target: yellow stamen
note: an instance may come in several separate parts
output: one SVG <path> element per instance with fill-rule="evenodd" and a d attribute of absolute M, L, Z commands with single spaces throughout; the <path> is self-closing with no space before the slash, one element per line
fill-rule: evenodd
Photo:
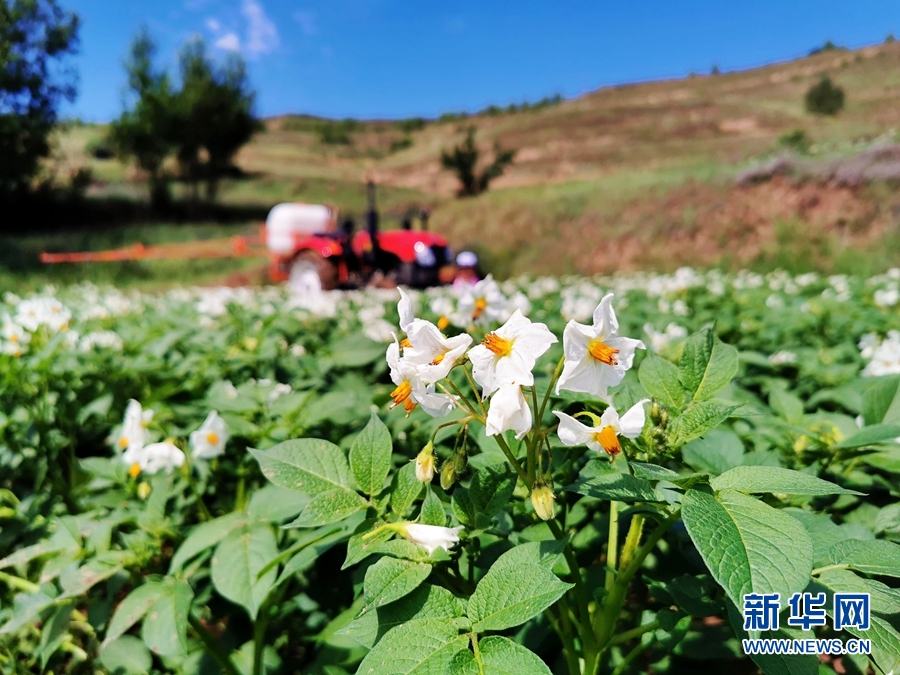
<path fill-rule="evenodd" d="M 618 364 L 615 355 L 619 353 L 619 349 L 614 349 L 604 343 L 597 338 L 589 343 L 588 350 L 591 356 L 596 360 L 607 365 L 614 366 Z"/>
<path fill-rule="evenodd" d="M 207 442 L 211 445 L 215 445 L 219 443 L 219 438 L 217 434 L 213 432 L 209 432 L 206 436 Z"/>
<path fill-rule="evenodd" d="M 140 465 L 139 463 L 135 463 L 131 465 L 129 471 L 129 475 L 134 478 L 136 478 L 140 475 L 141 471 Z"/>
<path fill-rule="evenodd" d="M 446 355 L 446 353 L 442 353 L 435 357 L 435 359 L 429 364 L 432 365 L 439 365 L 444 359 Z"/>
<path fill-rule="evenodd" d="M 606 426 L 599 432 L 595 434 L 595 439 L 603 448 L 605 452 L 611 456 L 615 456 L 622 450 L 615 430 L 612 426 Z"/>
<path fill-rule="evenodd" d="M 412 345 L 408 338 L 404 338 L 400 343 L 401 348 L 410 348 L 413 346 Z"/>
<path fill-rule="evenodd" d="M 412 398 L 408 398 L 404 400 L 403 405 L 407 415 L 411 413 L 418 405 Z"/>
<path fill-rule="evenodd" d="M 392 391 L 391 395 L 394 405 L 398 405 L 408 400 L 412 391 L 411 383 L 407 380 L 405 380 Z"/>
<path fill-rule="evenodd" d="M 483 313 L 487 306 L 487 301 L 483 298 L 478 298 L 475 303 L 475 306 L 473 312 L 473 320 L 477 320 Z"/>
<path fill-rule="evenodd" d="M 19 341 L 19 336 L 13 333 L 9 339 L 12 343 L 18 343 Z"/>
<path fill-rule="evenodd" d="M 512 341 L 506 339 L 499 336 L 495 333 L 488 333 L 482 341 L 482 345 L 494 353 L 501 357 L 507 356 L 511 353 L 513 344 Z"/>
<path fill-rule="evenodd" d="M 450 323 L 449 319 L 445 316 L 441 316 L 438 321 L 437 324 L 438 329 L 442 331 L 448 327 Z"/>
<path fill-rule="evenodd" d="M 122 448 L 126 448 L 129 444 L 129 440 L 127 437 L 123 436 L 119 439 L 118 443 L 121 449 Z"/>

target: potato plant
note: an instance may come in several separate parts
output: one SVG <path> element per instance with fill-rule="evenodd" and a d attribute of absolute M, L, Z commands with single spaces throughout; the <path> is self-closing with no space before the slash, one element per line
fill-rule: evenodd
<path fill-rule="evenodd" d="M 235 673 L 675 673 L 728 669 L 768 673 L 888 673 L 900 666 L 900 490 L 900 341 L 896 294 L 897 274 L 869 279 L 703 274 L 683 269 L 675 275 L 482 283 L 471 289 L 414 296 L 389 291 L 292 299 L 276 291 L 200 291 L 129 297 L 88 288 L 6 300 L 0 422 L 0 665 L 2 672 Z M 743 654 L 743 639 L 870 639 L 870 654 Z M 834 596 L 868 593 L 871 625 L 835 627 Z M 777 629 L 750 628 L 746 595 L 780 598 Z M 805 592 L 824 599 L 825 623 L 798 627 L 788 599 Z"/>

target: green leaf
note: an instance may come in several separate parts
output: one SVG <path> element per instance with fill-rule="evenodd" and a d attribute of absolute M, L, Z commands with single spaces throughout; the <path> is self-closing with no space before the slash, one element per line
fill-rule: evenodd
<path fill-rule="evenodd" d="M 896 424 L 877 424 L 877 425 L 866 427 L 859 432 L 830 447 L 835 450 L 848 449 L 853 449 L 881 443 L 890 442 L 899 437 L 900 437 L 900 425 Z"/>
<path fill-rule="evenodd" d="M 356 492 L 344 488 L 340 488 L 316 494 L 296 519 L 283 527 L 290 528 L 317 527 L 343 520 L 355 512 L 367 508 L 368 502 Z"/>
<path fill-rule="evenodd" d="M 730 382 L 737 372 L 739 366 L 738 353 L 736 349 L 719 341 L 714 335 L 712 327 L 690 336 L 684 345 L 679 370 L 679 380 L 693 397 L 693 401 L 703 401 L 710 398 Z"/>
<path fill-rule="evenodd" d="M 765 675 L 817 675 L 819 671 L 819 662 L 816 655 L 808 654 L 753 654 L 751 659 Z M 743 618 L 741 613 L 732 602 L 726 601 L 728 617 L 735 634 L 740 639 L 746 639 L 750 637 L 743 627 Z M 771 633 L 767 633 L 765 637 L 777 639 L 811 639 L 815 637 L 810 631 L 803 631 L 782 625 L 780 629 Z"/>
<path fill-rule="evenodd" d="M 401 538 L 390 540 L 379 544 L 373 549 L 373 553 L 381 553 L 395 558 L 399 558 L 416 562 L 427 562 L 431 563 L 439 561 L 446 561 L 451 559 L 448 553 L 439 547 L 432 553 L 428 553 L 423 546 Z"/>
<path fill-rule="evenodd" d="M 443 675 L 456 653 L 466 648 L 469 636 L 459 634 L 459 629 L 451 620 L 445 619 L 426 618 L 409 622 L 398 626 L 388 631 L 363 660 L 357 670 L 357 675 Z"/>
<path fill-rule="evenodd" d="M 244 513 L 235 512 L 200 524 L 193 528 L 190 534 L 179 547 L 172 558 L 168 573 L 173 574 L 181 569 L 187 561 L 203 551 L 214 546 L 227 536 L 231 532 L 247 524 L 247 517 Z"/>
<path fill-rule="evenodd" d="M 705 330 L 692 334 L 684 343 L 679 366 L 679 379 L 686 390 L 692 395 L 697 391 L 704 377 L 711 358 L 715 342 L 715 336 L 712 328 L 706 328 Z"/>
<path fill-rule="evenodd" d="M 692 441 L 683 448 L 682 455 L 684 462 L 696 470 L 713 474 L 720 474 L 741 464 L 744 456 L 745 450 L 740 438 L 733 432 L 727 429 L 713 429 L 703 438 Z"/>
<path fill-rule="evenodd" d="M 451 506 L 453 513 L 459 521 L 461 523 L 467 526 L 473 526 L 476 520 L 476 514 L 475 507 L 470 498 L 467 489 L 462 487 L 456 487 L 453 492 L 451 499 Z"/>
<path fill-rule="evenodd" d="M 274 485 L 266 485 L 254 492 L 247 507 L 247 514 L 255 519 L 264 520 L 276 523 L 281 522 L 298 515 L 310 501 L 308 495 Z"/>
<path fill-rule="evenodd" d="M 386 529 L 376 532 L 376 529 L 384 523 L 373 518 L 367 520 L 360 524 L 355 533 L 349 538 L 346 558 L 341 568 L 342 570 L 362 560 L 373 553 L 378 546 L 392 538 L 394 533 Z"/>
<path fill-rule="evenodd" d="M 62 571 L 59 579 L 63 592 L 59 599 L 82 596 L 95 585 L 111 577 L 123 569 L 121 558 L 125 555 L 121 552 L 112 552 L 105 554 L 108 558 L 99 556 L 78 567 L 71 566 Z"/>
<path fill-rule="evenodd" d="M 187 653 L 187 637 L 188 615 L 193 598 L 193 591 L 186 581 L 167 578 L 162 582 L 163 592 L 144 618 L 141 635 L 146 646 L 154 653 L 162 655 L 182 655 Z"/>
<path fill-rule="evenodd" d="M 412 505 L 422 492 L 423 484 L 416 477 L 415 462 L 409 462 L 396 472 L 392 480 L 391 489 L 390 505 L 393 512 L 401 518 L 407 513 Z"/>
<path fill-rule="evenodd" d="M 277 567 L 273 567 L 265 574 L 259 577 L 260 571 L 279 554 L 274 534 L 270 526 L 262 523 L 252 523 L 230 533 L 218 546 L 212 559 L 211 574 L 213 583 L 219 594 L 246 609 L 252 619 L 255 619 L 260 606 L 266 598 L 277 577 Z"/>
<path fill-rule="evenodd" d="M 424 618 L 451 619 L 463 616 L 464 612 L 463 603 L 445 588 L 428 584 L 423 584 L 409 594 L 395 601 L 377 608 L 368 605 L 362 609 L 354 621 L 338 633 L 351 637 L 362 645 L 370 649 L 389 630 L 398 625 Z"/>
<path fill-rule="evenodd" d="M 163 584 L 156 582 L 148 582 L 136 588 L 123 599 L 116 608 L 110 621 L 103 644 L 104 646 L 118 639 L 135 624 L 140 621 L 159 599 L 165 591 Z"/>
<path fill-rule="evenodd" d="M 449 672 L 453 675 L 551 675 L 551 671 L 539 657 L 525 647 L 520 645 L 505 637 L 499 636 L 490 636 L 479 640 L 479 650 L 483 667 L 481 669 L 473 652 L 467 651 L 457 654 Z"/>
<path fill-rule="evenodd" d="M 391 465 L 392 443 L 390 432 L 373 410 L 367 425 L 359 434 L 354 441 L 349 454 L 350 466 L 354 477 L 361 490 L 367 494 L 374 496 L 380 492 Z"/>
<path fill-rule="evenodd" d="M 671 422 L 668 429 L 669 436 L 673 446 L 679 447 L 690 441 L 697 439 L 712 430 L 731 415 L 731 413 L 742 405 L 713 399 L 714 400 L 706 400 L 691 404 L 682 414 Z"/>
<path fill-rule="evenodd" d="M 310 541 L 314 541 L 291 557 L 284 566 L 275 585 L 279 585 L 297 572 L 302 572 L 314 564 L 317 559 L 331 548 L 347 539 L 354 528 L 351 521 L 346 521 L 338 526 L 325 527 L 321 530 L 332 533 L 322 536 L 322 531 L 317 530 L 304 534 Z"/>
<path fill-rule="evenodd" d="M 423 524 L 440 526 L 442 527 L 446 525 L 446 513 L 443 505 L 441 501 L 432 489 L 428 489 L 421 508 L 421 521 Z"/>
<path fill-rule="evenodd" d="M 50 618 L 41 628 L 41 636 L 38 651 L 41 662 L 41 669 L 45 670 L 50 659 L 66 639 L 73 609 L 75 608 L 75 601 L 68 601 L 56 607 Z"/>
<path fill-rule="evenodd" d="M 303 439 L 286 441 L 264 451 L 253 449 L 249 450 L 259 463 L 264 476 L 273 483 L 278 486 L 313 495 L 337 488 L 349 488 L 350 480 L 349 466 L 342 450 L 330 442 L 318 439 Z"/>
<path fill-rule="evenodd" d="M 141 640 L 132 636 L 123 636 L 115 641 L 104 645 L 101 649 L 99 657 L 100 663 L 111 673 L 118 675 L 144 675 L 149 672 L 152 666 L 152 657 L 150 652 Z"/>
<path fill-rule="evenodd" d="M 801 423 L 804 412 L 803 403 L 799 398 L 783 389 L 777 388 L 770 393 L 769 402 L 770 406 L 775 412 L 779 414 L 790 424 L 797 425 Z"/>
<path fill-rule="evenodd" d="M 622 473 L 608 473 L 596 475 L 582 480 L 563 488 L 567 491 L 573 492 L 600 499 L 630 503 L 641 502 L 665 502 L 664 497 L 654 489 L 652 485 L 646 480 Z"/>
<path fill-rule="evenodd" d="M 846 564 L 857 571 L 867 574 L 888 576 L 900 578 L 900 545 L 882 540 L 865 541 L 853 539 L 836 543 L 830 550 L 828 556 L 831 564 Z"/>
<path fill-rule="evenodd" d="M 431 565 L 424 563 L 417 563 L 384 556 L 368 569 L 365 576 L 364 589 L 364 596 L 367 606 L 379 607 L 405 596 L 421 585 L 430 574 L 432 569 Z"/>
<path fill-rule="evenodd" d="M 845 627 L 846 631 L 861 639 L 870 639 L 873 649 L 873 653 L 877 649 L 891 657 L 891 660 L 900 659 L 900 633 L 886 620 L 877 616 L 870 616 L 870 628 L 865 631 L 857 629 L 856 627 Z"/>
<path fill-rule="evenodd" d="M 682 487 L 687 487 L 701 480 L 706 480 L 706 475 L 700 473 L 680 474 L 667 468 L 657 465 L 638 462 L 630 462 L 629 464 L 636 478 L 652 481 L 666 481 Z"/>
<path fill-rule="evenodd" d="M 732 490 L 723 490 L 714 496 L 704 491 L 687 490 L 682 499 L 682 517 L 689 534 L 714 579 L 724 588 L 736 606 L 743 606 L 743 595 L 749 593 L 780 593 L 782 598 L 803 590 L 808 583 L 813 561 L 813 548 L 811 539 L 799 521 L 753 498 Z"/>
<path fill-rule="evenodd" d="M 385 346 L 360 334 L 354 334 L 335 341 L 331 345 L 331 362 L 336 366 L 347 368 L 352 368 L 364 366 L 384 358 Z"/>
<path fill-rule="evenodd" d="M 817 495 L 846 494 L 861 495 L 862 493 L 845 489 L 828 481 L 798 471 L 776 467 L 764 466 L 739 466 L 725 472 L 709 481 L 715 491 L 730 489 L 749 494 L 756 493 L 779 493 L 791 495 Z"/>
<path fill-rule="evenodd" d="M 477 512 L 493 517 L 509 502 L 516 485 L 517 477 L 514 471 L 505 462 L 482 467 L 476 471 L 469 486 L 469 496 Z"/>
<path fill-rule="evenodd" d="M 551 570 L 564 551 L 567 538 L 556 540 L 550 540 L 529 542 L 516 546 L 502 554 L 492 565 L 491 570 L 499 570 L 507 567 L 514 569 L 522 565 L 536 565 Z"/>
<path fill-rule="evenodd" d="M 491 568 L 478 584 L 468 603 L 468 616 L 473 622 L 473 630 L 477 632 L 501 630 L 522 624 L 556 602 L 573 585 L 562 582 L 547 568 L 534 564 L 511 566 L 502 565 L 499 569 Z"/>
<path fill-rule="evenodd" d="M 875 580 L 861 578 L 851 571 L 839 569 L 825 570 L 817 577 L 817 581 L 832 592 L 851 593 L 866 593 L 870 594 L 871 610 L 876 613 L 888 615 L 900 613 L 900 590 L 891 588 L 884 584 Z"/>
<path fill-rule="evenodd" d="M 667 360 L 652 354 L 648 354 L 641 364 L 638 375 L 640 383 L 652 397 L 676 414 L 683 408 L 685 396 L 685 391 L 679 379 L 678 368 Z"/>
<path fill-rule="evenodd" d="M 900 375 L 879 377 L 864 393 L 862 400 L 862 413 L 865 425 L 870 426 L 882 423 L 900 422 Z"/>
<path fill-rule="evenodd" d="M 0 635 L 14 633 L 23 626 L 39 618 L 41 613 L 53 604 L 55 600 L 41 592 L 33 593 L 18 593 L 14 598 L 12 613 L 7 622 L 0 627 Z"/>

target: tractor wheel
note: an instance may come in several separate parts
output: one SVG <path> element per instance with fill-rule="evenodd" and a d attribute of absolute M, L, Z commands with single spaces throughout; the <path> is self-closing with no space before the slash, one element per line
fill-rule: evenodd
<path fill-rule="evenodd" d="M 331 262 L 314 251 L 307 250 L 299 253 L 292 262 L 289 273 L 288 286 L 291 291 L 298 294 L 310 294 L 325 290 L 332 290 L 337 287 L 338 277 L 336 266 Z"/>

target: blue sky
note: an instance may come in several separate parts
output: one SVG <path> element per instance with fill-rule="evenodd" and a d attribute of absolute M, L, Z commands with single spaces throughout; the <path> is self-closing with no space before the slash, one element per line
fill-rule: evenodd
<path fill-rule="evenodd" d="M 419 2 L 395 0 L 341 0 L 298 2 L 271 0 L 146 0 L 142 2 L 98 0 L 59 0 L 82 17 L 81 52 L 74 61 L 80 74 L 79 97 L 63 114 L 93 121 L 107 121 L 121 112 L 124 81 L 122 61 L 135 30 L 145 23 L 159 42 L 162 60 L 174 67 L 178 47 L 195 33 L 204 36 L 218 54 L 239 50 L 248 61 L 251 80 L 258 93 L 257 111 L 262 117 L 291 112 L 338 117 L 382 118 L 433 117 L 447 111 L 478 110 L 492 104 L 505 105 L 559 93 L 568 98 L 608 85 L 685 76 L 691 72 L 706 73 L 715 63 L 724 72 L 802 56 L 828 39 L 851 48 L 881 42 L 890 31 L 900 37 L 900 10 L 894 0 L 758 0 L 751 2 L 645 0 L 641 2 L 502 0 Z"/>

